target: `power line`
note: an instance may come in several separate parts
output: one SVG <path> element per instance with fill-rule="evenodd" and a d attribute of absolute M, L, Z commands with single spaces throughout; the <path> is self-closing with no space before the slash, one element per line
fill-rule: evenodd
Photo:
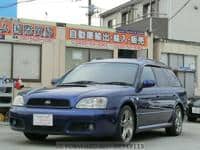
<path fill-rule="evenodd" d="M 191 0 L 188 0 L 175 14 L 169 18 L 169 21 L 176 17 L 185 7 L 189 4 Z"/>

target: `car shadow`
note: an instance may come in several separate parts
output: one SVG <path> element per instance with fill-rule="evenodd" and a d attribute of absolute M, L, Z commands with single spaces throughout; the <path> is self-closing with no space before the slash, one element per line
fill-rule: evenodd
<path fill-rule="evenodd" d="M 24 142 L 20 144 L 30 145 L 45 146 L 54 146 L 59 143 L 63 143 L 67 144 L 74 143 L 102 143 L 117 142 L 116 139 L 109 137 L 98 138 L 90 137 L 78 137 L 60 136 L 50 136 L 46 139 L 48 140 L 43 141 L 35 142 L 27 140 L 23 141 Z M 143 143 L 149 140 L 152 140 L 160 138 L 168 137 L 164 131 L 165 130 L 158 129 L 160 130 L 154 130 L 146 132 L 142 132 L 134 135 L 132 142 L 137 143 Z"/>

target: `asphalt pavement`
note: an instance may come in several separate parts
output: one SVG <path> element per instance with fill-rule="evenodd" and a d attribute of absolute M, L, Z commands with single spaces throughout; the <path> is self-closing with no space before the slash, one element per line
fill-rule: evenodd
<path fill-rule="evenodd" d="M 200 121 L 198 121 L 194 123 L 189 122 L 185 121 L 187 122 L 184 122 L 183 132 L 182 136 L 172 137 L 166 135 L 164 129 L 149 131 L 150 132 L 145 132 L 135 135 L 134 140 L 133 138 L 133 143 L 137 144 L 141 144 L 144 145 L 144 149 L 147 150 L 200 150 Z M 98 139 L 99 138 L 83 137 L 79 138 L 63 136 L 49 136 L 47 140 L 43 142 L 32 142 L 28 140 L 24 137 L 22 133 L 14 131 L 13 132 L 7 124 L 1 124 L 0 122 L 0 149 L 5 150 L 57 150 L 56 145 L 57 142 L 64 142 L 68 143 L 69 142 L 77 143 L 84 142 L 89 142 L 89 143 L 93 142 L 106 141 L 111 141 L 112 143 L 112 139 L 108 138 Z"/>

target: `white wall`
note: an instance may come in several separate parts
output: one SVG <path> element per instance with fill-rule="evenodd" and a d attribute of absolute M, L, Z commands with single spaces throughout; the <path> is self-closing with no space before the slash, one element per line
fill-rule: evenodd
<path fill-rule="evenodd" d="M 200 29 L 200 0 L 191 0 L 191 1 L 177 16 L 170 20 L 169 21 L 169 39 L 183 40 L 187 41 L 191 41 L 200 42 L 200 35 L 198 32 Z M 171 13 L 170 17 L 174 15 L 188 0 L 171 0 Z M 196 5 L 198 8 L 196 11 L 194 8 Z"/>

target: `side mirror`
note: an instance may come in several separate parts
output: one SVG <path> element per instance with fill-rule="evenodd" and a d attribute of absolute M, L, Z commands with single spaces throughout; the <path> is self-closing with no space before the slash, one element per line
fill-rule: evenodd
<path fill-rule="evenodd" d="M 56 78 L 58 79 L 53 79 L 52 78 L 51 83 L 54 87 L 60 80 L 60 78 Z"/>
<path fill-rule="evenodd" d="M 153 80 L 144 80 L 142 84 L 142 88 L 149 88 L 155 86 L 155 81 Z"/>

